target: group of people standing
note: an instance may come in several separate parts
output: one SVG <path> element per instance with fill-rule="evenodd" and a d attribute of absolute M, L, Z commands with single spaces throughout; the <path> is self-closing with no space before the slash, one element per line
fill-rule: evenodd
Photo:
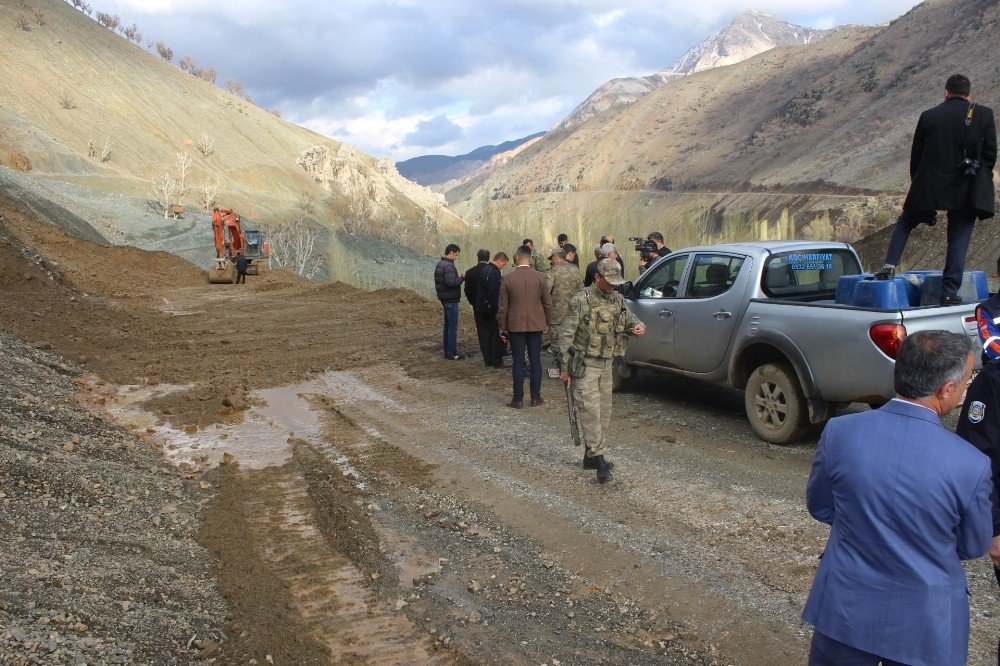
<path fill-rule="evenodd" d="M 486 367 L 507 368 L 504 359 L 509 344 L 512 360 L 513 392 L 507 407 L 518 409 L 525 407 L 524 382 L 528 378 L 530 407 L 543 405 L 541 352 L 545 347 L 557 358 L 561 379 L 574 397 L 575 422 L 584 448 L 583 468 L 596 471 L 599 483 L 610 481 L 613 464 L 604 457 L 604 436 L 610 424 L 613 357 L 624 353 L 628 335 L 642 335 L 645 331 L 641 321 L 627 309 L 617 287 L 624 283 L 624 265 L 610 236 L 603 237 L 595 249 L 595 259 L 581 276 L 576 249 L 565 234 L 558 235 L 558 246 L 543 254 L 536 251 L 532 239 L 524 239 L 514 254 L 514 268 L 505 275 L 500 274 L 510 260 L 505 252 L 477 251 L 477 264 L 461 274 L 454 265 L 461 250 L 457 245 L 449 244 L 435 270 L 436 291 L 444 309 L 443 350 L 445 359 L 457 360 L 463 357 L 457 350 L 458 309 L 464 283 L 464 295 L 473 308 L 482 359 Z M 545 258 L 551 265 L 546 271 Z"/>

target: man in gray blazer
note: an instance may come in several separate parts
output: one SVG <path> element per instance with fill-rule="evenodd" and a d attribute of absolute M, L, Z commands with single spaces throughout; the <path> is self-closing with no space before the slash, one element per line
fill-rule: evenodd
<path fill-rule="evenodd" d="M 990 497 L 992 487 L 990 459 L 966 441 L 942 427 L 939 418 L 953 410 L 962 399 L 973 368 L 973 346 L 965 334 L 921 330 L 903 339 L 893 368 L 896 397 L 880 409 L 833 418 L 823 431 L 807 486 L 807 506 L 813 517 L 832 526 L 802 618 L 815 627 L 808 664 L 815 666 L 869 665 L 958 666 L 966 663 L 970 622 L 966 576 L 960 560 L 979 558 L 989 549 L 993 532 Z"/>
<path fill-rule="evenodd" d="M 515 269 L 504 278 L 501 285 L 498 319 L 501 335 L 510 341 L 513 361 L 513 396 L 508 406 L 514 408 L 523 408 L 525 369 L 525 351 L 527 350 L 531 371 L 530 384 L 531 406 L 543 405 L 541 394 L 541 349 L 542 335 L 546 332 L 551 321 L 552 303 L 548 289 L 546 275 L 532 268 L 532 249 L 523 245 L 515 253 Z"/>

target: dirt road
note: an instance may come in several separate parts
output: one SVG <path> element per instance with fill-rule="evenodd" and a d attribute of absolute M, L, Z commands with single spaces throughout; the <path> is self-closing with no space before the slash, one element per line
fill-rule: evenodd
<path fill-rule="evenodd" d="M 804 510 L 803 490 L 815 445 L 775 448 L 753 438 L 736 392 L 660 377 L 642 377 L 615 400 L 615 483 L 599 487 L 569 442 L 560 383 L 546 380 L 544 407 L 508 410 L 509 373 L 484 368 L 476 356 L 455 363 L 439 358 L 440 307 L 401 290 L 364 293 L 342 285 L 320 285 L 273 272 L 244 286 L 206 285 L 200 273 L 174 257 L 94 246 L 9 213 L 0 229 L 0 270 L 13 278 L 0 285 L 4 331 L 81 363 L 92 375 L 80 385 L 88 401 L 159 448 L 180 473 L 198 478 L 217 491 L 202 513 L 198 542 L 217 559 L 213 574 L 231 614 L 220 659 L 228 663 L 306 663 L 577 664 L 600 663 L 802 663 L 811 632 L 797 620 L 827 533 Z M 973 632 L 971 663 L 989 663 L 1000 624 L 994 616 L 995 584 L 986 564 L 970 564 Z M 471 316 L 462 316 L 461 346 L 473 352 Z"/>

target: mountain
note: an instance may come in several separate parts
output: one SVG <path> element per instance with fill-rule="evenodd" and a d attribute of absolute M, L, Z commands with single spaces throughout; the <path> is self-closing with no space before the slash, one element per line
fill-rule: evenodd
<path fill-rule="evenodd" d="M 399 162 L 395 165 L 402 176 L 419 184 L 441 191 L 454 187 L 479 174 L 484 173 L 504 163 L 520 151 L 545 134 L 545 132 L 539 132 L 529 136 L 495 145 L 482 146 L 466 154 L 457 156 L 435 155 L 423 155 Z"/>
<path fill-rule="evenodd" d="M 561 122 L 556 129 L 567 129 L 612 108 L 619 108 L 633 104 L 638 99 L 675 78 L 712 68 L 735 64 L 776 47 L 808 44 L 827 36 L 831 31 L 807 28 L 789 23 L 762 12 L 752 10 L 741 13 L 732 22 L 709 38 L 687 51 L 682 57 L 669 66 L 650 76 L 618 78 L 603 84 Z"/>
<path fill-rule="evenodd" d="M 173 233 L 151 202 L 151 182 L 161 175 L 178 176 L 178 154 L 190 160 L 187 177 L 188 194 L 181 202 L 192 217 L 199 207 L 199 186 L 218 183 L 217 203 L 260 221 L 295 219 L 303 213 L 299 202 L 309 200 L 317 222 L 332 229 L 347 221 L 361 232 L 401 227 L 422 244 L 436 244 L 437 230 L 456 232 L 465 228 L 463 221 L 449 211 L 440 195 L 402 178 L 389 160 L 379 161 L 350 146 L 292 124 L 145 51 L 61 0 L 33 0 L 29 3 L 5 3 L 0 15 L 0 75 L 5 89 L 0 98 L 0 166 L 12 169 L 20 188 L 46 189 L 70 212 L 93 219 L 98 231 L 113 242 L 122 242 L 125 226 L 134 242 Z"/>
<path fill-rule="evenodd" d="M 1000 75 L 993 56 L 1000 19 L 1000 3 L 984 0 L 936 0 L 922 3 L 884 27 L 843 26 L 811 44 L 773 49 L 732 66 L 704 70 L 668 81 L 629 106 L 608 111 L 596 118 L 547 135 L 504 167 L 447 192 L 454 209 L 470 222 L 543 219 L 548 226 L 578 229 L 578 221 L 633 220 L 633 224 L 691 237 L 687 230 L 716 230 L 731 224 L 735 235 L 753 233 L 767 220 L 770 234 L 777 218 L 794 225 L 786 234 L 829 236 L 829 227 L 844 237 L 890 221 L 908 184 L 909 149 L 919 112 L 940 102 L 946 77 L 961 70 L 972 78 L 974 95 L 986 105 L 996 106 Z"/>

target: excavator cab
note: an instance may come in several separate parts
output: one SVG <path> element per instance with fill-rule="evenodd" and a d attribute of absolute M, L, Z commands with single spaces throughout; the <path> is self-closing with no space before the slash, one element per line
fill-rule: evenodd
<path fill-rule="evenodd" d="M 234 283 L 236 278 L 235 258 L 241 250 L 249 262 L 248 274 L 259 275 L 268 262 L 268 243 L 264 242 L 262 232 L 258 230 L 241 230 L 241 218 L 233 210 L 216 208 L 213 211 L 213 228 L 216 251 L 215 265 L 209 269 L 209 283 Z"/>

